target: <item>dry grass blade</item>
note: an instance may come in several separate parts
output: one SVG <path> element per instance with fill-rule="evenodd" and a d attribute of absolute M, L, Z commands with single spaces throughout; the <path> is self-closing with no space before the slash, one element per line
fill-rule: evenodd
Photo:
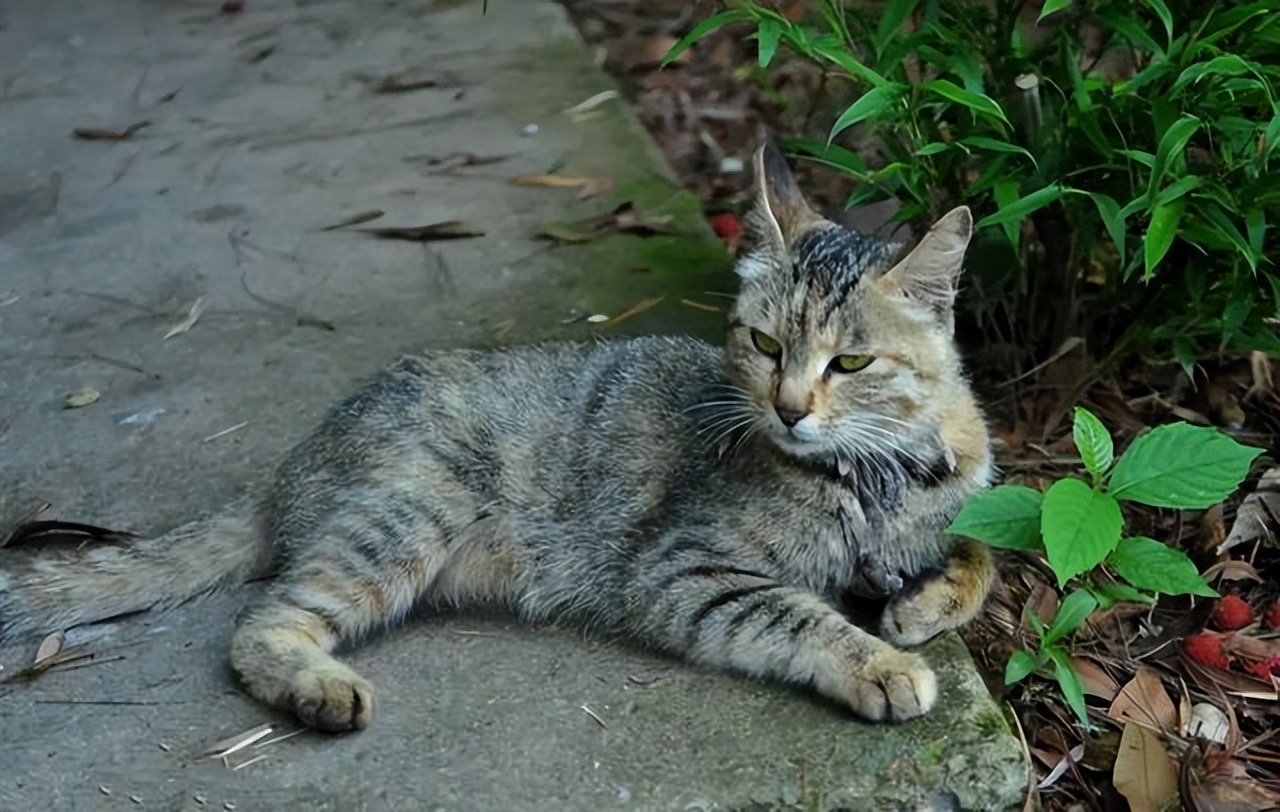
<path fill-rule="evenodd" d="M 167 340 L 171 338 L 187 332 L 194 326 L 206 308 L 206 301 L 204 297 L 198 297 L 190 308 L 187 317 L 181 322 L 173 327 L 164 335 L 162 340 Z"/>
<path fill-rule="evenodd" d="M 203 438 L 202 442 L 207 443 L 237 431 L 249 425 L 249 421 L 243 421 Z"/>
<path fill-rule="evenodd" d="M 584 704 L 585 705 L 580 706 L 582 710 L 588 714 L 592 719 L 604 729 L 608 730 L 608 725 L 601 716 L 588 706 Z"/>
<path fill-rule="evenodd" d="M 689 307 L 707 312 L 721 312 L 721 308 L 709 305 L 685 298 L 683 298 L 679 301 L 684 305 Z"/>
<path fill-rule="evenodd" d="M 642 313 L 658 305 L 665 297 L 660 296 L 642 300 L 624 312 L 610 319 L 605 323 L 611 326 Z"/>
<path fill-rule="evenodd" d="M 364 233 L 383 238 L 422 242 L 438 241 L 482 237 L 485 233 L 461 221 L 445 221 L 416 227 L 395 227 L 359 229 Z"/>
<path fill-rule="evenodd" d="M 223 758 L 249 746 L 271 734 L 273 727 L 270 723 L 265 723 L 247 731 L 220 741 L 206 749 L 201 755 L 208 758 Z"/>
<path fill-rule="evenodd" d="M 513 186 L 524 187 L 570 188 L 584 186 L 592 182 L 592 178 L 564 176 L 552 174 L 542 174 L 540 175 L 526 175 L 514 176 L 508 179 L 508 183 Z"/>
<path fill-rule="evenodd" d="M 118 142 L 128 140 L 137 132 L 151 125 L 150 121 L 142 121 L 131 125 L 123 130 L 111 130 L 96 128 L 75 128 L 72 133 L 75 138 L 83 140 Z"/>

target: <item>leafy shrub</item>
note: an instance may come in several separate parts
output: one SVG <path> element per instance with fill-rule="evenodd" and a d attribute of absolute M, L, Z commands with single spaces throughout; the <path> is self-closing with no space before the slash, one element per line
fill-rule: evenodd
<path fill-rule="evenodd" d="M 1048 0 L 1033 27 L 1025 0 L 889 0 L 882 4 L 813 0 L 798 22 L 754 0 L 724 0 L 728 9 L 696 25 L 673 49 L 668 59 L 725 24 L 753 25 L 762 67 L 783 47 L 822 66 L 852 100 L 824 139 L 793 139 L 788 148 L 860 180 L 848 206 L 892 198 L 902 203 L 896 219 L 922 225 L 963 201 L 980 213 L 979 237 L 971 254 L 966 313 L 970 327 L 1023 353 L 1023 363 L 1046 356 L 1075 335 L 1115 360 L 1153 351 L 1179 360 L 1188 371 L 1204 345 L 1280 352 L 1280 342 L 1265 324 L 1280 302 L 1279 252 L 1280 187 L 1270 169 L 1280 143 L 1280 1 L 1216 2 L 1201 0 Z M 854 126 L 886 160 L 876 167 L 839 143 Z"/>
<path fill-rule="evenodd" d="M 1066 698 L 1084 724 L 1088 724 L 1080 682 L 1071 668 L 1065 640 L 1095 609 L 1122 600 L 1150 602 L 1152 593 L 1216 596 L 1186 554 L 1151 538 L 1124 535 L 1120 501 L 1177 509 L 1203 509 L 1221 502 L 1237 488 L 1261 450 L 1240 445 L 1215 429 L 1178 423 L 1161 426 L 1136 438 L 1119 460 L 1114 460 L 1112 438 L 1100 421 L 1084 408 L 1076 408 L 1072 435 L 1091 481 L 1068 477 L 1054 482 L 1043 494 L 1025 486 L 1003 485 L 977 495 L 968 502 L 947 531 L 1003 548 L 1042 552 L 1062 588 L 1073 585 L 1047 627 L 1032 613 L 1027 616 L 1040 641 L 1036 651 L 1016 651 L 1006 666 L 1006 682 L 1011 684 L 1050 664 Z"/>

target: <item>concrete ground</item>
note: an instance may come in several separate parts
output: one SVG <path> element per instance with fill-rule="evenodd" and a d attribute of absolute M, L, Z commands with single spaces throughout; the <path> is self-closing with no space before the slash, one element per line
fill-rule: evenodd
<path fill-rule="evenodd" d="M 732 279 L 724 256 L 622 102 L 613 98 L 577 115 L 567 110 L 612 87 L 554 2 L 526 0 L 448 0 L 249 0 L 243 14 L 219 14 L 217 0 L 0 0 L 0 522 L 14 522 L 46 500 L 59 518 L 154 533 L 243 495 L 334 399 L 403 350 L 674 330 L 717 336 Z M 267 722 L 282 734 L 294 726 L 241 695 L 226 669 L 225 652 L 238 592 L 72 632 L 97 664 L 0 686 L 0 810 L 69 809 L 347 810 L 664 809 L 1003 809 L 1020 801 L 1025 775 L 1020 749 L 954 636 L 925 649 L 941 673 L 943 704 L 930 718 L 895 727 L 868 726 L 801 692 L 702 671 L 569 630 L 529 630 L 500 617 L 421 618 L 348 655 L 379 690 L 379 717 L 369 732 L 336 738 L 308 733 L 219 760 L 199 757 L 212 744 Z M 629 199 L 650 217 L 673 216 L 678 234 L 620 235 L 559 247 L 534 236 L 544 225 L 597 215 Z M 485 237 L 425 244 L 320 228 L 375 208 L 385 213 L 365 228 L 462 220 Z M 512 186 L 507 178 L 549 172 L 614 179 L 613 192 L 584 201 L 574 189 Z M 379 79 L 395 73 L 435 85 L 398 93 L 377 92 Z M 5 675 L 29 665 L 34 644 L 0 650 Z M 662 302 L 617 324 L 585 322 L 661 296 Z M 147 121 L 123 140 L 72 138 L 76 128 L 118 133 Z M 458 152 L 504 160 L 456 167 Z M 68 409 L 67 395 L 89 390 L 97 401 Z"/>

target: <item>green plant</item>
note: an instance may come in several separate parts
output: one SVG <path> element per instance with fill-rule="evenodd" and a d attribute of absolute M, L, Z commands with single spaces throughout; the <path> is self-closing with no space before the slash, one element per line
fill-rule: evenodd
<path fill-rule="evenodd" d="M 1074 414 L 1073 437 L 1090 481 L 1070 477 L 1057 480 L 1043 493 L 1024 486 L 1004 485 L 979 494 L 969 501 L 947 531 L 1002 548 L 1042 553 L 1062 589 L 1070 588 L 1047 626 L 1032 612 L 1027 617 L 1039 640 L 1034 651 L 1015 651 L 1006 668 L 1005 679 L 1010 685 L 1049 665 L 1066 698 L 1082 722 L 1088 725 L 1081 685 L 1069 662 L 1068 638 L 1094 610 L 1121 600 L 1150 602 L 1157 593 L 1216 596 L 1186 554 L 1151 538 L 1123 535 L 1122 501 L 1175 509 L 1205 509 L 1222 501 L 1236 489 L 1261 450 L 1244 446 L 1214 429 L 1178 423 L 1161 426 L 1137 437 L 1118 460 L 1114 459 L 1113 440 L 1103 425 L 1090 411 L 1077 407 Z"/>
<path fill-rule="evenodd" d="M 1026 0 L 889 0 L 882 4 L 811 0 L 808 14 L 796 21 L 753 0 L 724 0 L 728 9 L 698 24 L 672 49 L 671 57 L 717 29 L 736 22 L 754 27 L 762 67 L 784 49 L 821 65 L 838 95 L 855 96 L 824 138 L 790 139 L 789 149 L 859 180 L 848 206 L 892 197 L 901 203 L 896 219 L 923 225 L 961 201 L 980 215 L 964 301 L 970 332 L 1021 352 L 1021 365 L 1046 356 L 1075 336 L 1114 362 L 1152 351 L 1179 360 L 1190 373 L 1198 352 L 1208 346 L 1280 352 L 1280 342 L 1266 324 L 1280 302 L 1279 187 L 1271 170 L 1280 142 L 1280 0 L 1229 2 L 1203 0 L 1049 0 L 1031 25 Z M 885 158 L 871 167 L 853 147 L 868 144 Z"/>

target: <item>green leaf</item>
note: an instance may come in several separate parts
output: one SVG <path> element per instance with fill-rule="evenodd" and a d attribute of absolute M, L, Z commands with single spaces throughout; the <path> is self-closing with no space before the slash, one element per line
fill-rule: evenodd
<path fill-rule="evenodd" d="M 1009 122 L 999 104 L 993 99 L 985 94 L 973 92 L 960 87 L 945 79 L 936 79 L 924 84 L 924 88 L 950 101 L 963 105 L 980 115 L 998 120 L 1007 125 Z"/>
<path fill-rule="evenodd" d="M 1049 563 L 1057 578 L 1060 587 L 1073 577 L 1090 570 L 1102 561 L 1115 547 L 1119 539 L 1123 520 L 1118 503 L 1110 494 L 1097 491 L 1081 480 L 1069 478 L 1055 482 L 1044 495 L 1041 510 L 1041 531 Z"/>
<path fill-rule="evenodd" d="M 850 126 L 890 109 L 896 104 L 905 89 L 903 85 L 895 83 L 871 89 L 860 97 L 841 114 L 832 127 L 829 136 L 829 140 Z"/>
<path fill-rule="evenodd" d="M 1059 685 L 1068 704 L 1076 714 L 1081 724 L 1087 727 L 1091 727 L 1088 717 L 1084 696 L 1083 688 L 1077 675 L 1071 666 L 1069 657 L 1063 650 L 1053 647 L 1048 650 L 1048 654 L 1054 664 L 1054 676 Z"/>
<path fill-rule="evenodd" d="M 978 540 L 995 547 L 1017 550 L 1033 549 L 1039 546 L 1042 496 L 1038 491 L 1024 486 L 1004 485 L 976 493 L 967 502 L 945 532 Z"/>
<path fill-rule="evenodd" d="M 951 148 L 952 145 L 944 142 L 932 142 L 925 145 L 915 152 L 916 156 L 921 157 L 925 157 L 943 152 Z"/>
<path fill-rule="evenodd" d="M 750 16 L 746 12 L 739 10 L 730 10 L 713 15 L 699 23 L 675 44 L 663 58 L 662 65 L 666 66 L 695 43 L 721 28 L 731 23 L 749 20 Z"/>
<path fill-rule="evenodd" d="M 1164 594 L 1192 594 L 1215 598 L 1219 594 L 1210 587 L 1198 571 L 1194 563 L 1182 552 L 1150 538 L 1140 536 L 1122 539 L 1107 561 L 1118 575 L 1136 587 Z"/>
<path fill-rule="evenodd" d="M 1252 270 L 1256 273 L 1257 267 L 1257 258 L 1251 248 L 1249 243 L 1224 209 L 1216 203 L 1209 201 L 1205 201 L 1196 207 L 1200 214 L 1243 255 Z"/>
<path fill-rule="evenodd" d="M 1039 668 L 1040 664 L 1034 656 L 1024 650 L 1015 650 L 1011 655 L 1005 670 L 1005 685 L 1012 685 L 1018 683 Z"/>
<path fill-rule="evenodd" d="M 1016 178 L 1004 177 L 995 181 L 992 186 L 992 192 L 998 207 L 1002 209 L 1006 208 L 1017 202 L 1019 190 L 1019 182 Z M 1016 251 L 1020 243 L 1021 223 L 1010 220 L 1000 224 L 1011 246 Z"/>
<path fill-rule="evenodd" d="M 1143 240 L 1144 262 L 1144 279 L 1151 279 L 1155 269 L 1171 247 L 1177 232 L 1186 204 L 1185 200 L 1180 199 L 1169 203 L 1156 206 L 1152 213 L 1147 232 Z"/>
<path fill-rule="evenodd" d="M 1154 199 L 1155 193 L 1175 158 L 1180 157 L 1190 139 L 1200 127 L 1202 123 L 1197 117 L 1187 115 L 1181 118 L 1168 127 L 1160 139 L 1152 169 L 1149 190 L 1150 197 Z"/>
<path fill-rule="evenodd" d="M 1173 20 L 1171 11 L 1163 0 L 1147 0 L 1154 10 L 1164 26 L 1166 33 L 1166 41 L 1168 45 L 1172 46 L 1173 32 Z"/>
<path fill-rule="evenodd" d="M 964 138 L 959 142 L 963 145 L 995 152 L 1022 154 L 1028 158 L 1034 166 L 1039 166 L 1033 155 L 1023 147 L 986 136 L 975 135 Z"/>
<path fill-rule="evenodd" d="M 1125 218 L 1121 213 L 1119 204 L 1110 196 L 1096 192 L 1087 194 L 1093 200 L 1109 236 L 1112 240 L 1120 257 L 1124 257 L 1126 239 Z"/>
<path fill-rule="evenodd" d="M 874 48 L 877 55 L 881 55 L 889 42 L 898 34 L 899 30 L 918 4 L 918 0 L 895 0 L 884 5 L 878 27 L 873 42 Z"/>
<path fill-rule="evenodd" d="M 1074 0 L 1046 0 L 1043 5 L 1041 13 L 1037 19 L 1037 23 L 1044 20 L 1048 16 L 1068 8 L 1073 5 Z"/>
<path fill-rule="evenodd" d="M 1099 419 L 1084 407 L 1076 407 L 1074 411 L 1073 430 L 1073 439 L 1087 469 L 1096 481 L 1103 477 L 1112 464 L 1114 449 L 1112 439 L 1108 431 Z"/>
<path fill-rule="evenodd" d="M 1257 256 L 1262 254 L 1264 239 L 1267 226 L 1264 209 L 1259 207 L 1250 210 L 1246 215 L 1245 220 L 1249 247 Z"/>
<path fill-rule="evenodd" d="M 844 49 L 843 43 L 815 43 L 814 48 L 815 53 L 842 68 L 851 75 L 859 78 L 876 88 L 882 87 L 890 84 L 888 79 L 860 62 Z"/>
<path fill-rule="evenodd" d="M 1194 343 L 1184 335 L 1178 335 L 1173 338 L 1172 347 L 1174 357 L 1187 376 L 1189 380 L 1195 381 L 1194 369 L 1196 362 L 1196 353 Z"/>
<path fill-rule="evenodd" d="M 980 220 L 975 226 L 979 229 L 1008 222 L 1020 220 L 1062 198 L 1064 191 L 1060 184 L 1054 183 L 1023 197 L 1010 205 L 1002 207 L 999 211 Z"/>
<path fill-rule="evenodd" d="M 1078 589 L 1073 591 L 1064 598 L 1055 615 L 1042 637 L 1042 646 L 1049 646 L 1075 631 L 1098 606 L 1097 600 L 1086 589 Z"/>
<path fill-rule="evenodd" d="M 1104 609 L 1110 608 L 1114 603 L 1124 601 L 1152 605 L 1155 599 L 1127 584 L 1117 583 L 1105 583 L 1089 587 L 1090 591 L 1098 601 L 1100 607 Z"/>
<path fill-rule="evenodd" d="M 772 17 L 760 20 L 757 34 L 759 67 L 764 68 L 768 66 L 776 53 L 783 29 L 782 22 Z"/>
<path fill-rule="evenodd" d="M 1153 506 L 1183 509 L 1204 509 L 1221 502 L 1234 491 L 1247 474 L 1251 463 L 1263 450 L 1242 445 L 1213 428 L 1176 423 L 1158 427 L 1138 437 L 1116 463 L 1109 484 L 1109 491 L 1117 499 L 1134 501 Z"/>
<path fill-rule="evenodd" d="M 1232 54 L 1228 54 L 1217 57 L 1206 62 L 1193 64 L 1184 69 L 1170 90 L 1170 94 L 1176 94 L 1189 83 L 1197 82 L 1206 76 L 1215 75 L 1237 76 L 1251 71 L 1250 66 L 1239 56 Z"/>

